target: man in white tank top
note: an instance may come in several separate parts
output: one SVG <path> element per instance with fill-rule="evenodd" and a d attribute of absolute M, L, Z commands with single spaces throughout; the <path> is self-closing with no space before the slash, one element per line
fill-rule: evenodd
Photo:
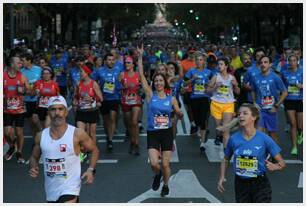
<path fill-rule="evenodd" d="M 71 126 L 66 123 L 66 118 L 68 113 L 66 100 L 61 96 L 50 97 L 48 104 L 48 112 L 51 119 L 51 123 L 50 127 L 37 134 L 35 138 L 35 143 L 30 160 L 30 169 L 29 173 L 31 177 L 37 177 L 39 174 L 38 162 L 42 154 L 44 170 L 45 186 L 46 198 L 48 202 L 57 202 L 61 203 L 66 202 L 71 203 L 78 202 L 81 184 L 81 179 L 86 178 L 85 183 L 89 184 L 93 183 L 96 163 L 99 156 L 99 151 L 96 145 L 84 130 Z M 86 172 L 85 171 L 81 177 L 81 165 L 79 155 L 81 146 L 87 151 L 92 153 L 90 161 L 90 165 Z"/>

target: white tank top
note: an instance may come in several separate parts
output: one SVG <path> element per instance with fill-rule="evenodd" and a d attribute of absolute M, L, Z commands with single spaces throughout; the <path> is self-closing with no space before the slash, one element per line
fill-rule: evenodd
<path fill-rule="evenodd" d="M 216 83 L 219 82 L 223 83 L 222 84 L 222 86 L 217 89 L 217 90 L 213 92 L 213 97 L 212 95 L 211 99 L 219 103 L 231 103 L 236 101 L 233 94 L 233 86 L 231 82 L 234 78 L 230 73 L 228 79 L 223 79 L 223 78 L 219 72 L 216 76 Z"/>
<path fill-rule="evenodd" d="M 42 131 L 41 141 L 40 144 L 42 155 L 44 167 L 45 185 L 46 197 L 47 201 L 56 201 L 60 196 L 68 194 L 78 196 L 80 192 L 81 180 L 80 178 L 81 174 L 81 169 L 80 158 L 75 154 L 73 140 L 75 128 L 69 124 L 64 134 L 60 139 L 56 140 L 52 139 L 50 135 L 50 128 L 47 128 Z"/>

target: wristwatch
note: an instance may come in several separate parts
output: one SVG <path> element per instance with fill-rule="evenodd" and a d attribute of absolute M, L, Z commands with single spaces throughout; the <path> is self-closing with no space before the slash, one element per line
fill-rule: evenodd
<path fill-rule="evenodd" d="M 96 169 L 91 167 L 90 167 L 86 170 L 92 172 L 93 175 L 95 175 L 96 171 Z"/>

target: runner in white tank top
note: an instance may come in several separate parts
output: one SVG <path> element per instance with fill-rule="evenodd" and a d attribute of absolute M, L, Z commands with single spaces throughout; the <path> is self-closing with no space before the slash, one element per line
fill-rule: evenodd
<path fill-rule="evenodd" d="M 66 123 L 66 118 L 68 113 L 66 100 L 61 96 L 56 96 L 49 99 L 49 113 L 51 120 L 51 126 L 45 129 L 35 137 L 35 143 L 30 160 L 30 170 L 29 172 L 31 177 L 38 177 L 39 172 L 38 162 L 41 154 L 43 159 L 43 163 L 45 180 L 45 185 L 46 197 L 48 202 L 78 202 L 78 198 L 81 185 L 81 179 L 87 177 L 85 183 L 92 183 L 94 179 L 95 168 L 99 155 L 99 151 L 96 145 L 84 130 L 71 126 Z M 92 153 L 90 161 L 90 165 L 86 172 L 81 176 L 81 167 L 79 155 L 81 146 L 88 151 Z"/>

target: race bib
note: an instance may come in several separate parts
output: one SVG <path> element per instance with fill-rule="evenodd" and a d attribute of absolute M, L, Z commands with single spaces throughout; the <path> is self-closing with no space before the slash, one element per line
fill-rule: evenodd
<path fill-rule="evenodd" d="M 204 84 L 195 84 L 194 87 L 194 94 L 204 94 L 205 90 L 205 88 Z"/>
<path fill-rule="evenodd" d="M 168 129 L 169 127 L 169 119 L 168 115 L 157 115 L 155 116 L 154 117 L 154 129 Z"/>
<path fill-rule="evenodd" d="M 113 94 L 115 89 L 115 84 L 112 82 L 105 82 L 103 88 L 103 92 L 108 93 L 109 93 Z"/>
<path fill-rule="evenodd" d="M 64 70 L 64 68 L 62 67 L 56 67 L 55 66 L 54 71 L 55 76 L 60 76 Z"/>
<path fill-rule="evenodd" d="M 236 174 L 240 176 L 249 177 L 257 177 L 258 166 L 258 162 L 257 157 L 241 156 L 237 156 L 236 161 Z"/>
<path fill-rule="evenodd" d="M 49 97 L 40 97 L 39 102 L 39 107 L 48 108 L 48 103 Z"/>
<path fill-rule="evenodd" d="M 45 161 L 45 168 L 46 174 L 48 177 L 57 178 L 67 178 L 67 174 L 65 164 L 66 164 L 65 159 L 66 158 L 54 159 L 50 159 L 46 158 Z"/>
<path fill-rule="evenodd" d="M 22 109 L 22 107 L 21 100 L 17 97 L 13 98 L 7 98 L 7 109 L 10 110 L 17 110 Z"/>
<path fill-rule="evenodd" d="M 275 96 L 265 96 L 267 97 L 263 97 L 262 102 L 262 108 L 265 109 L 271 109 L 273 106 L 275 102 L 274 97 Z"/>
<path fill-rule="evenodd" d="M 79 108 L 82 109 L 91 109 L 96 107 L 96 101 L 84 100 L 86 99 L 81 98 L 79 102 Z"/>
<path fill-rule="evenodd" d="M 229 87 L 224 85 L 223 85 L 219 87 L 217 91 L 218 94 L 222 96 L 228 96 L 229 94 Z"/>
<path fill-rule="evenodd" d="M 126 104 L 130 105 L 134 105 L 137 104 L 137 95 L 135 93 L 131 93 L 127 95 L 126 96 L 125 98 Z"/>
<path fill-rule="evenodd" d="M 289 86 L 288 87 L 288 93 L 292 95 L 299 95 L 299 88 L 297 86 L 293 85 Z"/>

